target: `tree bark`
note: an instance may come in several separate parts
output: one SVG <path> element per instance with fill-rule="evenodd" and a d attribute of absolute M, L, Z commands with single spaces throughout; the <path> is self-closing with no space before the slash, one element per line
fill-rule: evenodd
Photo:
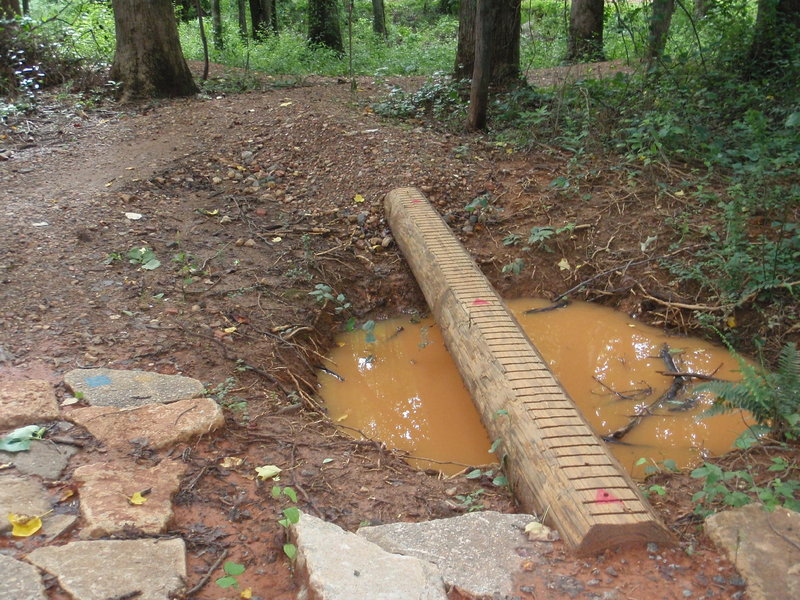
<path fill-rule="evenodd" d="M 220 0 L 211 0 L 212 33 L 213 43 L 216 50 L 222 50 L 224 46 L 222 22 L 220 4 Z"/>
<path fill-rule="evenodd" d="M 21 13 L 20 3 L 19 0 L 0 0 L 0 18 L 4 18 L 8 19 L 13 18 L 20 15 Z"/>
<path fill-rule="evenodd" d="M 236 0 L 237 4 L 238 24 L 239 34 L 241 38 L 247 38 L 247 26 L 246 9 L 245 0 Z"/>
<path fill-rule="evenodd" d="M 504 84 L 519 77 L 520 13 L 520 0 L 494 0 L 490 7 L 490 17 L 492 33 L 491 46 L 491 84 Z M 475 58 L 475 42 L 476 0 L 460 0 L 458 43 L 454 74 L 457 79 L 467 79 L 473 76 Z"/>
<path fill-rule="evenodd" d="M 344 53 L 343 39 L 342 39 L 338 0 L 309 0 L 308 7 L 308 16 L 309 28 L 308 37 L 310 44 L 323 46 L 331 49 L 340 54 Z"/>
<path fill-rule="evenodd" d="M 661 57 L 663 53 L 665 46 L 673 13 L 675 8 L 675 0 L 653 0 L 651 9 L 652 11 L 649 29 L 647 58 L 649 62 Z"/>
<path fill-rule="evenodd" d="M 694 14 L 696 19 L 703 18 L 707 14 L 709 9 L 713 6 L 716 0 L 694 0 Z"/>
<path fill-rule="evenodd" d="M 272 32 L 277 32 L 277 17 L 276 17 L 274 0 L 249 0 L 250 5 L 252 29 L 252 35 L 254 39 L 263 38 L 267 36 Z"/>
<path fill-rule="evenodd" d="M 491 75 L 491 62 L 492 16 L 491 3 L 496 0 L 477 0 L 475 27 L 475 54 L 474 67 L 471 86 L 467 130 L 472 131 L 484 130 L 486 127 L 489 83 Z"/>
<path fill-rule="evenodd" d="M 749 63 L 745 68 L 755 75 L 760 72 L 771 71 L 780 67 L 780 63 L 791 58 L 792 51 L 800 41 L 800 0 L 759 0 L 757 16 L 753 37 L 749 51 Z"/>
<path fill-rule="evenodd" d="M 122 101 L 151 97 L 172 97 L 193 95 L 198 91 L 182 53 L 172 4 L 170 0 L 111 0 L 114 13 L 117 45 L 110 76 L 112 80 L 122 82 Z"/>
<path fill-rule="evenodd" d="M 385 38 L 387 35 L 384 0 L 372 0 L 373 14 L 373 31 L 377 34 Z"/>
<path fill-rule="evenodd" d="M 586 60 L 594 62 L 604 60 L 603 46 L 604 0 L 572 0 L 570 14 L 568 52 L 566 59 L 571 62 L 577 62 Z"/>

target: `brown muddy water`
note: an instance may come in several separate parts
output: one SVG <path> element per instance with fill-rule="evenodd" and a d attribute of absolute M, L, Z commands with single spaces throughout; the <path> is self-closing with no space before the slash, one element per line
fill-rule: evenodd
<path fill-rule="evenodd" d="M 332 419 L 352 435 L 358 432 L 410 453 L 413 465 L 452 474 L 466 467 L 490 463 L 495 457 L 488 453 L 490 441 L 456 367 L 446 349 L 438 326 L 430 319 L 397 318 L 377 323 L 371 343 L 363 330 L 341 335 L 325 366 L 331 372 L 319 371 L 319 391 Z M 734 380 L 740 377 L 736 360 L 723 348 L 698 339 L 670 336 L 612 309 L 588 303 L 574 302 L 563 308 L 529 314 L 524 311 L 549 305 L 545 300 L 518 299 L 507 304 L 554 373 L 598 435 L 606 436 L 629 423 L 631 416 L 660 397 L 672 385 L 673 377 L 660 373 L 669 369 L 660 354 L 666 344 L 678 370 Z M 680 467 L 689 467 L 706 457 L 726 453 L 747 425 L 741 413 L 699 418 L 714 399 L 692 393 L 693 381 L 675 399 L 645 418 L 618 442 L 609 444 L 613 453 L 633 476 L 642 477 L 645 467 L 671 459 Z"/>

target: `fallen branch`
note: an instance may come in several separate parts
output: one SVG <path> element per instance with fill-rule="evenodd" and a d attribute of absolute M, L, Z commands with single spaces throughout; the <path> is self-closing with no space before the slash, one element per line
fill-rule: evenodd
<path fill-rule="evenodd" d="M 682 375 L 676 375 L 672 383 L 668 389 L 654 401 L 643 408 L 638 409 L 637 412 L 626 425 L 607 435 L 601 437 L 605 441 L 617 441 L 621 439 L 639 424 L 646 417 L 652 415 L 653 411 L 665 403 L 674 399 L 688 381 L 689 377 Z M 659 352 L 659 356 L 665 363 L 669 372 L 679 373 L 671 354 L 668 345 L 664 344 Z"/>
<path fill-rule="evenodd" d="M 190 598 L 207 584 L 212 574 L 220 565 L 228 555 L 228 549 L 224 549 L 223 551 L 197 584 L 187 591 L 184 596 L 186 598 Z"/>

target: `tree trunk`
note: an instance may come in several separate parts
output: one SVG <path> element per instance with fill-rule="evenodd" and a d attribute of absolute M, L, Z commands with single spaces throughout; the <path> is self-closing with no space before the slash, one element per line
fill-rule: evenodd
<path fill-rule="evenodd" d="M 456 3 L 455 0 L 439 0 L 437 7 L 438 13 L 444 15 L 450 14 L 452 13 Z"/>
<path fill-rule="evenodd" d="M 331 49 L 340 54 L 344 52 L 339 13 L 338 0 L 308 0 L 308 16 L 309 28 L 308 37 L 310 44 L 323 46 Z"/>
<path fill-rule="evenodd" d="M 792 51 L 800 41 L 800 0 L 759 0 L 757 16 L 753 37 L 749 52 L 749 64 L 745 67 L 755 75 L 765 71 L 771 71 L 780 66 L 781 62 L 791 59 Z"/>
<path fill-rule="evenodd" d="M 519 77 L 520 11 L 520 0 L 494 0 L 490 5 L 491 37 L 491 84 L 502 84 Z M 476 0 L 461 0 L 459 19 L 458 46 L 454 74 L 457 79 L 467 79 L 473 76 L 475 57 L 475 42 Z"/>
<path fill-rule="evenodd" d="M 222 22 L 220 4 L 220 0 L 211 0 L 212 32 L 214 46 L 216 50 L 222 50 L 224 46 Z"/>
<path fill-rule="evenodd" d="M 22 13 L 25 15 L 29 15 L 30 11 L 30 0 L 22 0 L 22 4 L 21 9 L 22 7 Z"/>
<path fill-rule="evenodd" d="M 492 21 L 492 2 L 497 0 L 477 0 L 475 24 L 475 52 L 474 67 L 471 86 L 467 130 L 471 131 L 484 130 L 486 126 L 489 82 L 491 77 Z"/>
<path fill-rule="evenodd" d="M 188 21 L 194 17 L 194 4 L 193 0 L 177 0 L 176 3 L 178 15 L 181 21 Z"/>
<path fill-rule="evenodd" d="M 649 30 L 647 58 L 649 63 L 661 57 L 664 50 L 672 16 L 675 8 L 675 0 L 653 0 L 652 5 L 652 11 Z"/>
<path fill-rule="evenodd" d="M 236 0 L 237 4 L 238 24 L 239 34 L 241 38 L 247 38 L 247 26 L 246 9 L 245 0 Z"/>
<path fill-rule="evenodd" d="M 263 38 L 267 36 L 272 32 L 277 33 L 278 30 L 275 0 L 249 0 L 250 4 L 253 39 Z"/>
<path fill-rule="evenodd" d="M 387 35 L 384 0 L 372 0 L 373 14 L 373 31 L 377 34 L 385 38 Z"/>
<path fill-rule="evenodd" d="M 694 15 L 696 19 L 700 19 L 707 15 L 709 9 L 713 6 L 716 0 L 694 0 Z"/>
<path fill-rule="evenodd" d="M 13 18 L 20 15 L 21 13 L 20 5 L 19 0 L 0 0 L 0 18 L 4 18 L 8 19 Z"/>
<path fill-rule="evenodd" d="M 169 97 L 193 95 L 198 91 L 182 53 L 172 4 L 170 0 L 112 0 L 115 21 L 116 39 L 116 49 L 110 76 L 112 80 L 122 82 L 123 101 L 151 97 Z"/>
<path fill-rule="evenodd" d="M 570 14 L 568 52 L 566 59 L 571 62 L 577 62 L 585 60 L 594 62 L 604 60 L 603 47 L 604 0 L 572 0 Z"/>

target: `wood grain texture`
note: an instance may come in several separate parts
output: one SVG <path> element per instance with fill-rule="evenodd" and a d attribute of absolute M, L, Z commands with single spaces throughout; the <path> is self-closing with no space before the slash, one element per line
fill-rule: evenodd
<path fill-rule="evenodd" d="M 413 188 L 399 188 L 388 193 L 385 200 L 386 216 L 398 245 L 410 266 L 443 333 L 444 339 L 492 439 L 503 439 L 497 456 L 506 455 L 505 467 L 511 486 L 524 510 L 547 515 L 547 521 L 560 532 L 564 540 L 579 554 L 591 554 L 611 547 L 636 542 L 673 542 L 671 537 L 635 484 L 607 449 L 604 443 L 596 436 L 505 305 L 465 249 L 421 193 Z"/>

